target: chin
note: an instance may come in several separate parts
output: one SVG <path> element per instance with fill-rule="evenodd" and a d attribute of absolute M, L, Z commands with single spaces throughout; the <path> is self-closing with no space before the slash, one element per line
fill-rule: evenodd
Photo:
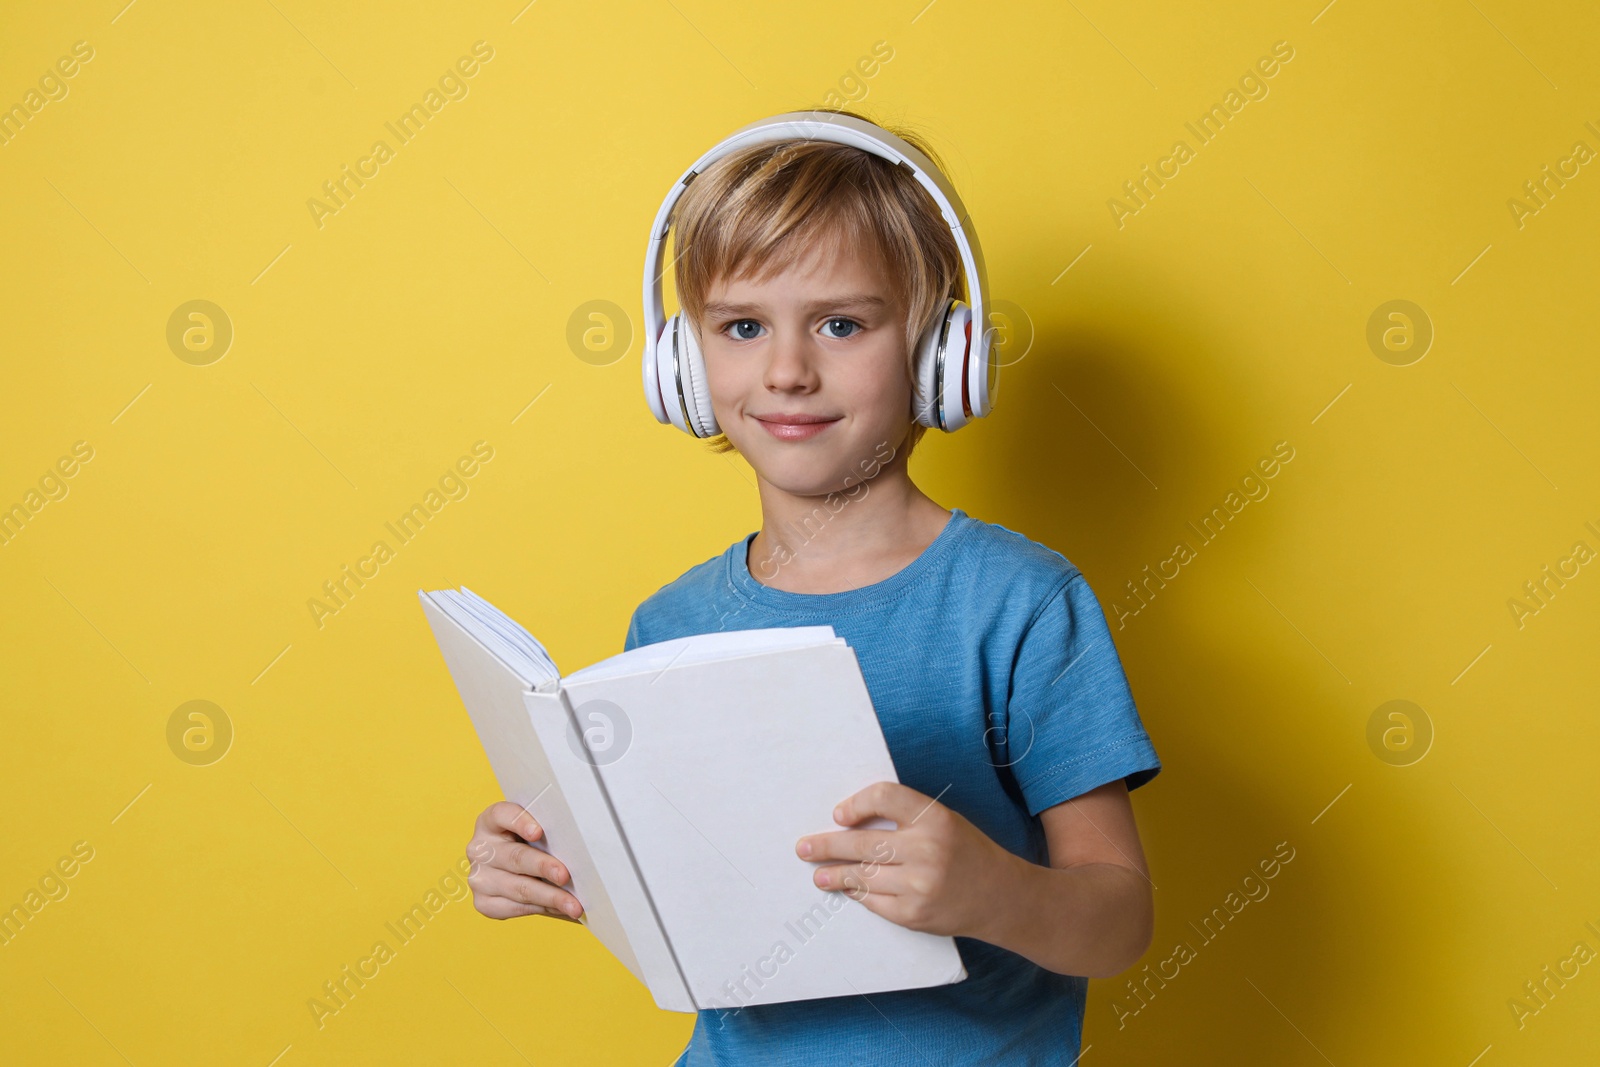
<path fill-rule="evenodd" d="M 821 496 L 835 490 L 842 476 L 832 475 L 834 464 L 827 462 L 822 453 L 812 453 L 808 455 L 793 454 L 773 456 L 770 451 L 765 454 L 744 454 L 752 467 L 763 480 L 786 493 L 799 496 Z"/>
<path fill-rule="evenodd" d="M 837 483 L 818 483 L 813 480 L 791 481 L 778 481 L 768 479 L 774 486 L 791 496 L 801 498 L 823 499 L 843 495 L 843 488 Z"/>

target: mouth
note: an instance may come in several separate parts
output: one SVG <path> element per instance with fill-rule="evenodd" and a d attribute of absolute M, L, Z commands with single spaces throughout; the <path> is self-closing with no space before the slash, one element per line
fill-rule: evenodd
<path fill-rule="evenodd" d="M 773 436 L 781 440 L 795 441 L 809 439 L 818 435 L 841 419 L 837 417 L 797 413 L 772 413 L 774 414 L 750 416 L 757 421 Z"/>

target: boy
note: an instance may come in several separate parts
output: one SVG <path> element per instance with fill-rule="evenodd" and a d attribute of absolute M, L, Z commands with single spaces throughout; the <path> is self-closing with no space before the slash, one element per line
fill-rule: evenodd
<path fill-rule="evenodd" d="M 1117 975 L 1144 954 L 1154 933 L 1151 884 L 1127 793 L 1157 775 L 1161 765 L 1137 712 L 1102 612 L 1084 577 L 1062 554 L 928 498 L 908 477 L 908 455 L 922 434 L 914 364 L 924 326 L 964 292 L 960 248 L 930 195 L 906 170 L 857 147 L 824 140 L 788 140 L 735 148 L 692 180 L 674 209 L 677 294 L 698 341 L 720 450 L 738 449 L 757 474 L 762 527 L 657 591 L 633 612 L 626 647 L 719 630 L 829 624 L 856 652 L 901 783 L 876 783 L 841 801 L 834 817 L 843 829 L 795 842 L 823 890 L 845 892 L 879 915 L 909 928 L 955 937 L 969 978 L 955 985 L 700 1012 L 682 1066 L 725 1064 L 1072 1064 L 1079 1054 L 1087 978 Z M 468 856 L 487 859 L 470 879 L 477 910 L 491 917 L 581 914 L 559 859 L 525 845 L 543 832 L 527 811 L 503 801 L 480 814 Z M 848 829 L 877 816 L 897 829 Z M 933 160 L 914 135 L 892 131 Z"/>

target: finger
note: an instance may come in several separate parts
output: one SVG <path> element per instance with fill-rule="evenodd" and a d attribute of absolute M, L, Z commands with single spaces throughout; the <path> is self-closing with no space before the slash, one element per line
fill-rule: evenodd
<path fill-rule="evenodd" d="M 901 926 L 917 930 L 929 930 L 926 916 L 913 897 L 874 891 L 858 898 L 858 902 L 868 910 Z"/>
<path fill-rule="evenodd" d="M 526 808 L 511 801 L 501 801 L 490 806 L 480 815 L 479 828 L 490 834 L 518 836 L 525 841 L 537 840 L 543 833 L 542 827 Z"/>
<path fill-rule="evenodd" d="M 852 826 L 868 818 L 879 817 L 890 820 L 902 827 L 908 825 L 933 803 L 935 799 L 900 783 L 881 781 L 872 784 L 845 799 L 834 809 L 833 818 L 841 825 Z"/>
<path fill-rule="evenodd" d="M 542 849 L 512 841 L 499 843 L 484 862 L 486 866 L 516 874 L 526 875 L 542 879 L 558 886 L 568 884 L 570 877 L 570 870 L 555 857 Z"/>
<path fill-rule="evenodd" d="M 840 892 L 859 901 L 870 895 L 893 897 L 907 893 L 907 881 L 902 867 L 864 866 L 860 864 L 841 864 L 818 868 L 813 874 L 814 885 L 829 891 Z"/>
<path fill-rule="evenodd" d="M 481 914 L 489 918 L 500 920 L 531 915 L 550 915 L 543 906 L 523 904 L 506 898 L 496 897 L 478 897 L 474 896 L 474 907 Z"/>
<path fill-rule="evenodd" d="M 469 843 L 466 849 L 466 856 L 469 862 L 469 875 L 479 867 L 491 863 L 496 855 L 498 847 L 506 843 L 506 839 L 498 835 L 492 838 L 485 836 L 481 829 Z"/>
<path fill-rule="evenodd" d="M 487 917 L 499 920 L 527 916 L 538 916 L 578 923 L 580 921 L 567 915 L 536 905 L 529 905 L 499 897 L 474 898 L 474 906 L 479 912 Z"/>
<path fill-rule="evenodd" d="M 801 858 L 816 861 L 842 860 L 857 861 L 894 862 L 896 851 L 893 836 L 897 831 L 877 830 L 841 830 L 804 836 L 797 841 L 796 852 Z"/>
<path fill-rule="evenodd" d="M 508 872 L 493 868 L 485 868 L 469 882 L 476 898 L 502 898 L 520 904 L 544 907 L 554 914 L 559 913 L 575 918 L 582 913 L 581 905 L 572 894 L 540 879 Z"/>

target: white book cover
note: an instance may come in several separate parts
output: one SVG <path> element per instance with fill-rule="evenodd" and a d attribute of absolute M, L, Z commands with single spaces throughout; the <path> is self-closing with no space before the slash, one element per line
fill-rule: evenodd
<path fill-rule="evenodd" d="M 816 863 L 798 858 L 793 846 L 804 834 L 842 829 L 830 817 L 835 804 L 875 781 L 899 781 L 852 649 L 828 627 L 793 627 L 709 634 L 642 646 L 561 678 L 541 646 L 520 627 L 465 589 L 419 594 L 426 616 L 503 791 L 540 821 L 548 849 L 568 866 L 587 928 L 649 989 L 659 1008 L 685 1012 L 916 988 L 961 981 L 967 976 L 953 939 L 900 927 L 842 893 L 821 890 L 811 882 Z"/>

